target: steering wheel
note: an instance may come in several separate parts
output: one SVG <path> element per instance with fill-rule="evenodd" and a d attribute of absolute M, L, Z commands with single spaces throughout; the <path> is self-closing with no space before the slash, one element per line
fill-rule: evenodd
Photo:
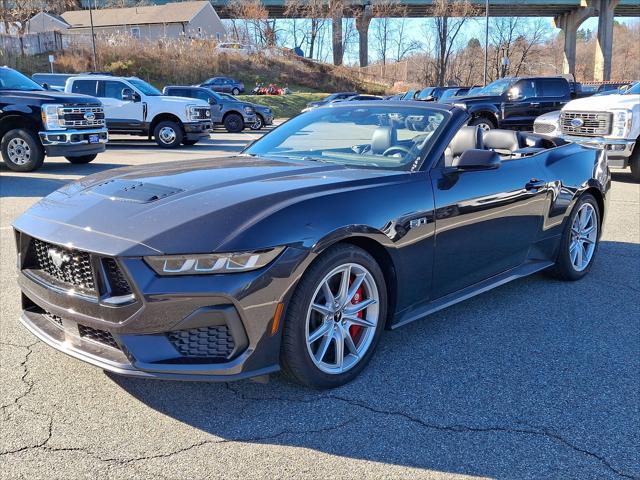
<path fill-rule="evenodd" d="M 383 152 L 383 156 L 391 156 L 398 153 L 403 153 L 408 154 L 410 153 L 410 149 L 406 147 L 397 145 L 398 146 L 392 146 L 387 149 Z"/>

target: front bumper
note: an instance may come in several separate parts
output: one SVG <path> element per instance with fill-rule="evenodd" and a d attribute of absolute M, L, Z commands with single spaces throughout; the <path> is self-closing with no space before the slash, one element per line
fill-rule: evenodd
<path fill-rule="evenodd" d="M 602 149 L 606 150 L 610 167 L 617 168 L 625 168 L 628 164 L 628 160 L 631 156 L 635 145 L 635 140 L 617 139 L 613 139 L 602 137 L 581 137 L 577 136 L 563 135 L 563 138 L 568 141 L 574 142 L 587 147 Z"/>
<path fill-rule="evenodd" d="M 202 121 L 186 123 L 184 124 L 185 138 L 188 140 L 193 140 L 205 138 L 208 138 L 210 133 L 212 132 L 212 124 L 210 120 L 205 120 L 207 121 Z"/>
<path fill-rule="evenodd" d="M 263 122 L 264 126 L 272 125 L 274 120 L 273 113 L 269 113 L 262 111 L 258 111 L 255 113 L 259 114 L 263 118 Z"/>
<path fill-rule="evenodd" d="M 296 278 L 306 255 L 305 251 L 293 248 L 286 249 L 273 263 L 262 269 L 244 273 L 174 277 L 160 277 L 140 258 L 117 258 L 117 263 L 131 287 L 132 296 L 115 302 L 101 289 L 93 296 L 75 292 L 36 274 L 26 266 L 28 235 L 17 232 L 20 269 L 18 282 L 22 292 L 23 311 L 21 321 L 27 329 L 47 344 L 71 356 L 117 374 L 149 378 L 226 381 L 261 375 L 279 370 L 280 328 L 272 332 L 272 324 L 277 305 L 286 302 L 294 286 L 292 278 Z M 94 271 L 98 270 L 102 255 L 91 253 Z"/>
<path fill-rule="evenodd" d="M 108 141 L 108 132 L 105 126 L 101 128 L 64 130 L 56 131 L 39 131 L 40 140 L 45 149 L 47 156 L 51 157 L 60 156 L 79 156 L 95 154 L 105 151 L 105 145 Z M 97 142 L 91 143 L 91 136 L 97 137 Z"/>

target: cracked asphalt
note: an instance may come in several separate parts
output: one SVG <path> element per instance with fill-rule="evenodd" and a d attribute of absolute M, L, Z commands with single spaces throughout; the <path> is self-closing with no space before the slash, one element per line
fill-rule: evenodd
<path fill-rule="evenodd" d="M 640 185 L 631 182 L 628 172 L 616 172 L 602 245 L 592 272 L 581 282 L 563 283 L 539 275 L 511 283 L 385 335 L 368 369 L 353 384 L 328 392 L 306 390 L 275 374 L 268 382 L 207 383 L 146 381 L 115 376 L 70 358 L 38 342 L 18 322 L 20 299 L 16 284 L 11 221 L 39 198 L 72 179 L 117 166 L 200 157 L 235 152 L 256 134 L 216 134 L 207 143 L 175 152 L 162 151 L 142 140 L 116 140 L 94 164 L 76 166 L 52 158 L 38 173 L 16 174 L 0 166 L 0 479 L 263 478 L 417 478 L 433 479 L 479 477 L 514 479 L 541 478 L 595 479 L 640 477 Z"/>

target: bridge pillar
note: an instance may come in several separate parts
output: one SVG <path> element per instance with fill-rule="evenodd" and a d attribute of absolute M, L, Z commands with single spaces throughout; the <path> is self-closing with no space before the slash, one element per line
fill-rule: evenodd
<path fill-rule="evenodd" d="M 554 18 L 555 27 L 561 29 L 564 35 L 563 73 L 568 74 L 575 75 L 576 49 L 576 45 L 577 31 L 580 26 L 586 19 L 595 14 L 595 10 L 590 6 L 586 7 L 582 6 L 575 10 L 562 14 Z"/>
<path fill-rule="evenodd" d="M 332 13 L 331 17 L 332 23 L 332 49 L 334 65 L 342 65 L 343 61 L 343 29 L 342 25 L 343 15 L 343 10 L 339 1 L 330 6 Z"/>
<path fill-rule="evenodd" d="M 592 0 L 592 4 L 596 7 L 599 13 L 598 26 L 598 31 L 596 45 L 594 68 L 594 81 L 605 81 L 610 80 L 611 74 L 612 48 L 613 42 L 614 10 L 620 0 Z"/>
<path fill-rule="evenodd" d="M 359 38 L 359 63 L 360 67 L 366 67 L 368 64 L 368 36 L 369 28 L 372 16 L 366 12 L 356 18 L 356 27 L 358 32 Z"/>

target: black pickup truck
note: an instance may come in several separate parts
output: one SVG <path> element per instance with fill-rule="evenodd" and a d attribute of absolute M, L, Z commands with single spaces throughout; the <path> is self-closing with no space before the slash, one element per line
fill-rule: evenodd
<path fill-rule="evenodd" d="M 451 103 L 466 109 L 473 116 L 468 125 L 476 125 L 486 130 L 495 128 L 521 130 L 532 130 L 535 118 L 546 113 L 559 110 L 573 98 L 569 82 L 564 77 L 512 77 L 497 80 L 487 85 L 473 96 L 459 97 L 449 99 L 443 103 Z"/>
<path fill-rule="evenodd" d="M 41 166 L 45 157 L 63 156 L 70 162 L 76 164 L 91 162 L 99 153 L 104 151 L 108 137 L 103 109 L 99 100 L 89 96 L 63 93 L 45 89 L 30 79 L 15 70 L 5 67 L 0 67 L 0 151 L 5 164 L 11 170 L 23 172 L 35 170 Z"/>

